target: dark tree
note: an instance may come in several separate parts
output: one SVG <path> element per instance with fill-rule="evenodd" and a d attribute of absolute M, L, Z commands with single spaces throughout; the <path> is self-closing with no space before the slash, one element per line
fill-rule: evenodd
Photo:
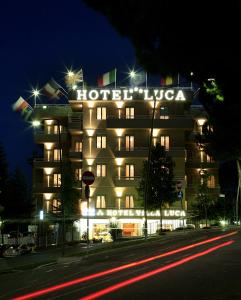
<path fill-rule="evenodd" d="M 8 166 L 4 149 L 2 144 L 0 142 L 0 217 L 3 213 L 3 211 L 7 201 L 7 189 L 8 171 Z"/>
<path fill-rule="evenodd" d="M 161 223 L 161 229 L 162 227 L 162 209 L 165 205 L 169 205 L 176 200 L 175 189 L 174 176 L 173 172 L 174 164 L 171 157 L 167 155 L 167 152 L 165 151 L 165 147 L 161 146 L 158 142 L 155 147 L 152 147 L 151 152 L 150 167 L 150 171 L 149 176 L 147 176 L 148 168 L 148 162 L 144 161 L 143 165 L 143 169 L 142 176 L 140 182 L 139 191 L 140 195 L 144 200 L 145 194 L 145 184 L 147 184 L 147 209 L 160 209 Z"/>
<path fill-rule="evenodd" d="M 241 11 L 241 6 L 240 1 L 235 0 L 228 3 L 219 1 L 194 1 L 154 0 L 145 1 L 143 0 L 120 0 L 112 1 L 84 0 L 89 6 L 103 14 L 120 34 L 130 39 L 135 50 L 138 61 L 144 68 L 147 72 L 156 73 L 167 74 L 171 72 L 175 74 L 178 72 L 184 75 L 194 71 L 195 79 L 201 83 L 210 77 L 214 77 L 223 93 L 225 98 L 229 98 L 229 102 L 236 97 L 236 90 L 229 87 L 234 86 L 238 86 L 241 61 L 240 55 L 241 51 L 240 39 L 241 29 L 240 23 Z"/>
<path fill-rule="evenodd" d="M 63 175 L 61 187 L 61 200 L 62 204 L 61 207 L 62 213 L 64 209 L 64 213 L 65 223 L 67 227 L 66 229 L 69 229 L 72 233 L 72 240 L 73 238 L 73 222 L 79 218 L 79 208 L 78 210 L 79 205 L 80 193 L 76 186 L 77 182 L 76 182 L 70 162 L 66 161 L 63 164 Z"/>
<path fill-rule="evenodd" d="M 12 230 L 16 230 L 27 231 L 27 226 L 31 220 L 31 213 L 33 208 L 30 195 L 29 189 L 26 178 L 24 174 L 20 168 L 16 168 L 13 173 L 10 177 L 8 183 L 8 193 L 7 200 L 5 204 L 5 208 L 3 212 L 4 219 L 6 220 L 5 225 L 5 229 Z"/>

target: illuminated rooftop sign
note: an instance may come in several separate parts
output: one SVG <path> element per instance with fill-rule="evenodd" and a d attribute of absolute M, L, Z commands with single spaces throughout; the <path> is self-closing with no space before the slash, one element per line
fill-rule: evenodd
<path fill-rule="evenodd" d="M 127 100 L 140 99 L 153 101 L 154 100 L 178 101 L 185 101 L 186 97 L 185 90 L 176 88 L 163 89 L 151 88 L 147 89 L 139 88 L 132 88 L 128 89 L 124 88 L 117 89 L 80 89 L 76 90 L 76 97 L 78 101 L 89 100 Z"/>

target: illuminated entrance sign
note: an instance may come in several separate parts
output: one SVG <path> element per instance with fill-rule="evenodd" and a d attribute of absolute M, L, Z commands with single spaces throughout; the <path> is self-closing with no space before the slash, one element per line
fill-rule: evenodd
<path fill-rule="evenodd" d="M 150 89 L 135 88 L 125 89 L 121 88 L 119 89 L 89 89 L 91 90 L 84 89 L 80 89 L 76 90 L 77 96 L 77 101 L 88 100 L 127 100 L 140 99 L 153 101 L 154 100 L 180 101 L 186 101 L 186 95 L 184 90 L 177 88 L 164 89 L 148 88 Z"/>
<path fill-rule="evenodd" d="M 95 209 L 93 212 L 93 209 L 90 213 L 91 216 L 102 217 L 144 217 L 144 210 L 140 209 Z M 186 213 L 184 210 L 168 209 L 167 209 L 162 211 L 162 213 L 163 217 L 170 218 L 175 218 L 186 217 Z M 148 217 L 160 217 L 160 213 L 159 209 L 154 211 L 148 211 L 147 214 Z M 87 216 L 87 211 L 83 211 L 83 216 Z"/>

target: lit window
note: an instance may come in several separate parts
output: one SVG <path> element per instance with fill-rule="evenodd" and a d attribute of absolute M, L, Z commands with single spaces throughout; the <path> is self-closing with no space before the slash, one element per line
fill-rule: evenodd
<path fill-rule="evenodd" d="M 76 141 L 75 144 L 75 152 L 82 152 L 82 142 L 78 141 Z"/>
<path fill-rule="evenodd" d="M 75 170 L 75 178 L 77 181 L 81 181 L 82 179 L 82 169 L 78 168 L 76 169 Z"/>
<path fill-rule="evenodd" d="M 161 106 L 160 109 L 160 119 L 169 119 L 168 108 L 163 106 Z"/>
<path fill-rule="evenodd" d="M 213 161 L 212 157 L 207 154 L 206 157 L 206 161 L 209 163 L 213 162 Z"/>
<path fill-rule="evenodd" d="M 126 180 L 134 180 L 134 165 L 132 164 L 127 164 L 126 167 L 125 172 Z"/>
<path fill-rule="evenodd" d="M 126 195 L 125 202 L 125 208 L 129 208 L 127 209 L 131 208 L 134 208 L 134 199 L 133 195 Z"/>
<path fill-rule="evenodd" d="M 134 107 L 126 107 L 126 119 L 134 119 Z"/>
<path fill-rule="evenodd" d="M 53 153 L 54 155 L 54 161 L 60 161 L 60 149 L 54 149 Z M 62 151 L 61 149 L 61 153 L 62 155 Z"/>
<path fill-rule="evenodd" d="M 134 149 L 134 136 L 128 136 L 127 134 L 126 139 L 126 150 L 129 151 L 133 151 Z"/>
<path fill-rule="evenodd" d="M 61 185 L 61 174 L 57 173 L 53 174 L 53 186 L 56 187 L 60 187 Z"/>
<path fill-rule="evenodd" d="M 98 136 L 96 137 L 97 141 L 96 140 L 97 143 L 97 148 L 106 148 L 106 136 Z"/>
<path fill-rule="evenodd" d="M 106 208 L 106 202 L 105 195 L 99 195 L 98 197 L 97 195 L 96 204 L 96 208 Z"/>
<path fill-rule="evenodd" d="M 160 139 L 161 146 L 163 146 L 166 148 L 164 149 L 168 151 L 170 147 L 170 137 L 168 136 L 161 136 Z"/>
<path fill-rule="evenodd" d="M 61 208 L 61 203 L 59 199 L 53 199 L 52 204 L 52 209 L 53 213 L 55 213 L 60 212 Z"/>
<path fill-rule="evenodd" d="M 53 130 L 54 128 L 54 134 L 59 134 L 59 131 L 61 133 L 63 128 L 62 127 L 61 125 L 54 125 Z"/>
<path fill-rule="evenodd" d="M 105 120 L 106 118 L 106 107 L 97 107 L 97 119 L 100 120 Z"/>
<path fill-rule="evenodd" d="M 209 188 L 215 188 L 215 176 L 213 175 L 209 176 L 208 175 L 207 186 Z"/>
<path fill-rule="evenodd" d="M 105 177 L 106 175 L 106 165 L 104 164 L 97 164 L 96 175 L 98 177 Z"/>

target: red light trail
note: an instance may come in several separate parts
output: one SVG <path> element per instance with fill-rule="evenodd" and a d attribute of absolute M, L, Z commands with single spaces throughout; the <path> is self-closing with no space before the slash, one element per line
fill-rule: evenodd
<path fill-rule="evenodd" d="M 235 231 L 230 233 L 214 237 L 197 243 L 192 244 L 182 247 L 154 256 L 138 261 L 133 262 L 128 264 L 120 265 L 122 266 L 117 267 L 93 274 L 89 275 L 69 281 L 56 285 L 40 290 L 24 295 L 15 298 L 12 300 L 25 300 L 30 299 L 50 293 L 55 291 L 75 285 L 84 282 L 97 278 L 117 272 L 130 268 L 135 267 L 148 262 L 161 258 L 168 256 L 200 246 L 209 243 L 228 237 L 237 234 L 237 231 Z"/>
<path fill-rule="evenodd" d="M 101 290 L 92 294 L 80 298 L 80 300 L 93 300 L 98 298 L 115 291 L 119 289 L 132 284 L 150 277 L 178 266 L 186 263 L 197 258 L 208 254 L 219 249 L 220 248 L 227 246 L 233 243 L 234 241 L 232 240 L 213 247 L 206 250 L 177 261 L 173 263 L 166 265 L 165 266 L 151 271 L 143 274 L 124 281 Z"/>

